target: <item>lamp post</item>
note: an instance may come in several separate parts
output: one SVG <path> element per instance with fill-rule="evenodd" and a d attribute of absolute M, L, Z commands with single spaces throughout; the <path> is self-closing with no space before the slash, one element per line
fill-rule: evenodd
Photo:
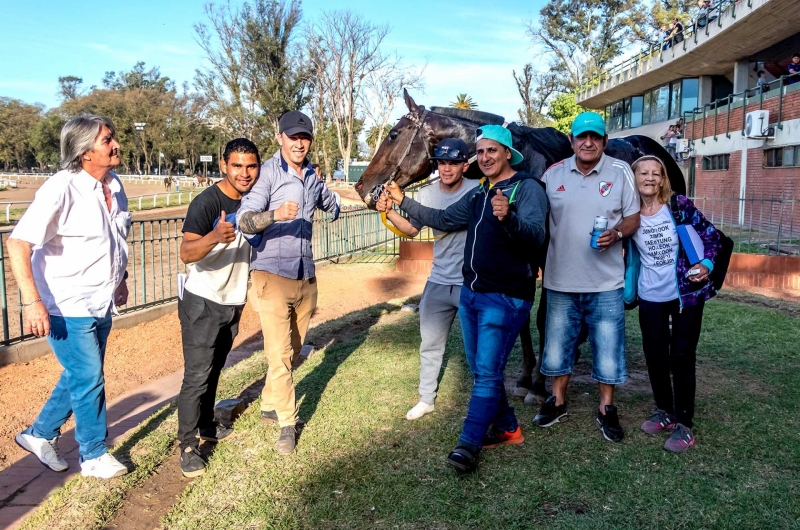
<path fill-rule="evenodd" d="M 146 124 L 146 122 L 135 122 L 134 125 L 135 130 L 139 133 L 140 143 L 142 143 L 143 155 L 144 153 L 144 149 L 143 134 Z M 146 158 L 145 156 L 145 160 L 146 162 Z"/>

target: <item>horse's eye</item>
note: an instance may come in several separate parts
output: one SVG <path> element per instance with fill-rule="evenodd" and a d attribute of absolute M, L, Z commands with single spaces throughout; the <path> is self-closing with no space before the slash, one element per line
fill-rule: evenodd
<path fill-rule="evenodd" d="M 393 130 L 389 134 L 389 139 L 392 141 L 396 140 L 397 136 L 398 136 L 398 132 Z"/>

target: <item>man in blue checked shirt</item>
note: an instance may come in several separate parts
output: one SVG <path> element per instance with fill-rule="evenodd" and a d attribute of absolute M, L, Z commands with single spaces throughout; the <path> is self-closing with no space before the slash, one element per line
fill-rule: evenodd
<path fill-rule="evenodd" d="M 260 244 L 255 244 L 251 258 L 251 287 L 248 297 L 260 316 L 267 360 L 269 366 L 261 401 L 261 415 L 264 420 L 279 423 L 281 431 L 276 447 L 280 454 L 292 454 L 296 444 L 297 405 L 291 370 L 293 362 L 299 355 L 318 298 L 312 247 L 313 216 L 318 208 L 338 216 L 341 201 L 339 195 L 331 191 L 319 180 L 307 157 L 313 138 L 312 120 L 300 111 L 289 111 L 279 119 L 279 151 L 261 166 L 259 180 L 243 198 L 236 217 L 237 225 L 244 234 L 264 234 Z"/>

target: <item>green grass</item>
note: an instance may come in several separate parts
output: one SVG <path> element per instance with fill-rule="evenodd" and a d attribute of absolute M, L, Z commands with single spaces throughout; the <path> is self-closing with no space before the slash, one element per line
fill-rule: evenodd
<path fill-rule="evenodd" d="M 236 423 L 237 435 L 217 447 L 206 475 L 193 483 L 163 521 L 167 528 L 529 528 L 797 528 L 800 515 L 800 440 L 798 320 L 782 311 L 727 301 L 714 301 L 707 306 L 704 330 L 699 347 L 696 447 L 684 456 L 663 452 L 664 436 L 647 436 L 637 429 L 652 407 L 649 388 L 620 389 L 617 400 L 628 437 L 620 445 L 603 441 L 595 427 L 596 387 L 590 384 L 571 385 L 569 421 L 549 429 L 534 429 L 529 423 L 535 409 L 516 405 L 526 437 L 526 444 L 484 452 L 478 474 L 460 478 L 443 462 L 459 433 L 471 386 L 456 325 L 450 337 L 448 361 L 435 413 L 415 422 L 405 421 L 404 414 L 417 400 L 419 317 L 412 315 L 333 342 L 296 372 L 301 417 L 309 420 L 293 456 L 281 457 L 273 450 L 279 429 L 262 424 L 255 406 Z M 631 372 L 644 371 L 636 311 L 628 314 L 628 363 Z M 508 375 L 515 376 L 520 355 L 515 351 Z M 578 367 L 579 374 L 589 371 L 588 353 Z"/>

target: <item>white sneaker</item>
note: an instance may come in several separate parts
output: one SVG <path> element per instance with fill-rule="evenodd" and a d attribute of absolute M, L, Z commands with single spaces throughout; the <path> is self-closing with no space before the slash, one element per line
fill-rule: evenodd
<path fill-rule="evenodd" d="M 420 418 L 429 413 L 434 411 L 435 407 L 424 402 L 420 401 L 406 414 L 406 420 L 415 420 Z"/>
<path fill-rule="evenodd" d="M 68 470 L 68 465 L 66 461 L 60 457 L 58 447 L 58 437 L 48 440 L 36 437 L 30 434 L 26 430 L 16 435 L 15 440 L 18 445 L 36 456 L 43 465 L 56 472 L 62 472 Z"/>
<path fill-rule="evenodd" d="M 129 470 L 108 452 L 99 457 L 81 462 L 81 474 L 85 477 L 94 477 L 102 479 L 108 479 L 126 474 Z"/>

